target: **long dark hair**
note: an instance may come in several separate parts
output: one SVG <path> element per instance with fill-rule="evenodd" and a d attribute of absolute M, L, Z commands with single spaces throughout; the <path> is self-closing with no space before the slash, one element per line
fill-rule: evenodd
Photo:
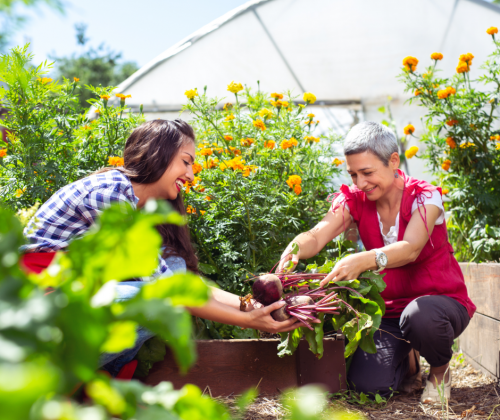
<path fill-rule="evenodd" d="M 126 175 L 133 182 L 141 184 L 155 183 L 164 173 L 182 146 L 189 142 L 195 142 L 195 133 L 190 125 L 179 119 L 171 121 L 158 119 L 144 123 L 133 131 L 127 140 L 124 151 L 124 166 L 117 168 L 105 168 L 99 172 L 115 169 L 119 170 Z M 165 225 L 156 226 L 163 239 L 164 252 L 163 257 L 168 257 L 173 255 L 182 257 L 186 262 L 187 269 L 193 272 L 198 273 L 198 261 L 191 243 L 189 230 L 187 226 Z M 175 200 L 167 200 L 175 210 L 185 216 L 186 212 L 182 196 L 180 193 Z"/>

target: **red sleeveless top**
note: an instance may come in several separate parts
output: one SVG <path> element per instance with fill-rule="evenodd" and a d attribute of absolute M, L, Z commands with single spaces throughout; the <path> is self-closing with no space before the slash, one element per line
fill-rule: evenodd
<path fill-rule="evenodd" d="M 393 268 L 388 268 L 384 270 L 387 287 L 381 295 L 386 303 L 386 318 L 398 318 L 406 306 L 417 297 L 428 295 L 443 295 L 448 296 L 456 300 L 466 308 L 470 317 L 474 314 L 476 307 L 468 296 L 463 274 L 457 261 L 453 254 L 453 249 L 448 239 L 446 223 L 435 226 L 429 239 L 416 260 L 401 267 Z M 355 186 L 342 185 L 336 196 L 342 193 L 345 198 L 337 202 L 333 210 L 347 203 L 353 220 L 357 223 L 360 236 L 366 250 L 385 247 L 380 230 L 375 201 L 371 201 L 366 198 L 366 194 Z M 442 195 L 441 188 L 405 175 L 402 171 L 398 171 L 404 181 L 404 189 L 400 209 L 398 241 L 402 241 L 407 226 L 411 218 L 411 210 L 413 202 L 417 198 L 418 210 L 422 218 L 426 223 L 426 214 L 423 202 L 425 194 L 431 193 L 437 189 Z"/>

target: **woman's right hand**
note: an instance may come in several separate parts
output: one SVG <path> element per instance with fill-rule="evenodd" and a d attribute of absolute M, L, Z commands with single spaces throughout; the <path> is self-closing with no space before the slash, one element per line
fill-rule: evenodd
<path fill-rule="evenodd" d="M 248 323 L 245 327 L 259 330 L 274 334 L 278 333 L 291 331 L 304 325 L 296 318 L 292 317 L 285 321 L 281 322 L 275 321 L 270 314 L 274 311 L 282 307 L 285 303 L 284 301 L 279 301 L 259 309 L 255 309 L 250 312 L 247 312 L 249 319 Z"/>
<path fill-rule="evenodd" d="M 288 271 L 292 271 L 298 263 L 300 258 L 300 248 L 296 241 L 292 241 L 287 247 L 282 254 L 278 267 L 277 272 L 283 272 L 284 270 Z M 292 266 L 289 265 L 291 260 Z"/>

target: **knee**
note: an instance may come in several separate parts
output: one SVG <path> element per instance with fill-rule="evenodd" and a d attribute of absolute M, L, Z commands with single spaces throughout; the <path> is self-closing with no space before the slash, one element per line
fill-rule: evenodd
<path fill-rule="evenodd" d="M 400 328 L 405 337 L 411 334 L 424 335 L 429 333 L 429 326 L 435 324 L 436 320 L 436 310 L 439 310 L 431 302 L 421 298 L 418 298 L 409 303 L 401 315 L 400 322 Z"/>
<path fill-rule="evenodd" d="M 363 393 L 372 399 L 377 394 L 385 398 L 389 397 L 397 387 L 397 384 L 393 381 L 387 380 L 390 378 L 379 378 L 365 373 L 363 374 L 358 374 L 349 372 L 347 376 L 347 381 L 349 389 L 356 391 L 358 393 Z"/>

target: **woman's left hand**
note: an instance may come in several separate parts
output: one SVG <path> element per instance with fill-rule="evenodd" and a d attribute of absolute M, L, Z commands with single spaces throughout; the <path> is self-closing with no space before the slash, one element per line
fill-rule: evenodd
<path fill-rule="evenodd" d="M 369 252 L 363 252 L 356 254 L 347 256 L 336 263 L 331 273 L 320 282 L 320 287 L 326 287 L 331 281 L 335 282 L 339 281 L 356 279 L 362 272 L 366 271 L 367 259 Z M 375 261 L 375 256 L 371 252 L 373 261 Z"/>

